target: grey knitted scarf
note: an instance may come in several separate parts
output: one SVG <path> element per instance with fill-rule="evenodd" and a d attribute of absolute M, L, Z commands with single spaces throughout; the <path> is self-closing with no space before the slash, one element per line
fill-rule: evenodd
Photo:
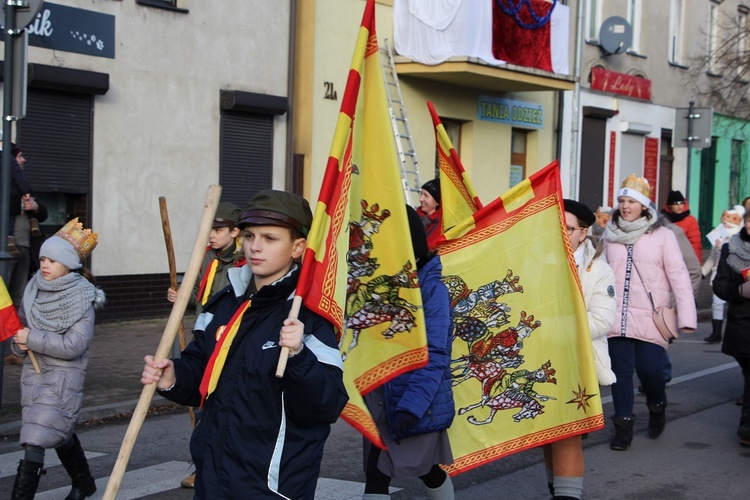
<path fill-rule="evenodd" d="M 729 253 L 727 257 L 727 263 L 731 269 L 740 274 L 742 270 L 750 266 L 750 241 L 746 241 L 741 238 L 741 234 L 737 233 L 731 237 L 728 243 L 729 247 Z"/>
<path fill-rule="evenodd" d="M 604 237 L 608 242 L 626 244 L 635 244 L 642 235 L 653 225 L 657 222 L 657 217 L 640 217 L 634 221 L 630 222 L 624 220 L 620 217 L 619 226 L 615 225 L 612 219 L 607 223 L 605 230 Z"/>
<path fill-rule="evenodd" d="M 44 281 L 41 272 L 37 272 L 28 283 L 23 296 L 24 311 L 29 325 L 33 328 L 55 333 L 63 333 L 80 319 L 92 305 L 96 297 L 96 287 L 78 273 L 72 272 L 51 281 Z M 52 292 L 54 293 L 38 295 L 38 291 Z"/>

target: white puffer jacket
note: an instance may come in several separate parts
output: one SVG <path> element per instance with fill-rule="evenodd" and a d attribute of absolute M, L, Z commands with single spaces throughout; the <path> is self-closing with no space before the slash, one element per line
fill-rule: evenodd
<path fill-rule="evenodd" d="M 612 369 L 608 349 L 607 335 L 614 321 L 616 307 L 615 274 L 602 255 L 597 253 L 591 241 L 587 238 L 582 244 L 584 253 L 583 263 L 578 270 L 587 312 L 599 385 L 606 386 L 611 385 L 617 381 Z"/>

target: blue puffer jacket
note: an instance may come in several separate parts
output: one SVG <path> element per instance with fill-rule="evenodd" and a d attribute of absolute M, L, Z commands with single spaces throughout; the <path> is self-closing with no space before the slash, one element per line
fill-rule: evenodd
<path fill-rule="evenodd" d="M 449 294 L 441 279 L 442 265 L 439 256 L 435 256 L 418 271 L 426 324 L 429 357 L 428 366 L 403 374 L 385 385 L 386 414 L 390 432 L 394 439 L 444 430 L 451 426 L 455 412 L 451 382 L 450 363 L 452 340 L 452 320 Z M 400 411 L 407 411 L 420 418 L 416 426 L 403 435 L 395 437 L 391 425 L 394 415 Z"/>

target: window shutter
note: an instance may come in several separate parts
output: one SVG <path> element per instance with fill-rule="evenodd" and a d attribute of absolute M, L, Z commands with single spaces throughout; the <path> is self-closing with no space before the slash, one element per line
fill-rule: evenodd
<path fill-rule="evenodd" d="M 273 155 L 273 115 L 246 113 L 237 113 L 222 111 L 221 122 L 220 157 L 220 172 L 219 181 L 222 188 L 222 200 L 244 207 L 252 196 L 258 192 L 272 187 Z"/>

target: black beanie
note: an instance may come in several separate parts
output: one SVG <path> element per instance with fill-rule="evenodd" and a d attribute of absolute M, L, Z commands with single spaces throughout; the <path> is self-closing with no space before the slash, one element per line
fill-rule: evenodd
<path fill-rule="evenodd" d="M 593 211 L 589 207 L 582 203 L 571 199 L 564 199 L 564 210 L 576 216 L 580 222 L 582 222 L 587 227 L 592 226 L 596 221 L 596 217 Z"/>
<path fill-rule="evenodd" d="M 428 181 L 422 185 L 421 189 L 426 190 L 435 200 L 439 205 L 441 201 L 440 183 L 438 178 Z"/>
<path fill-rule="evenodd" d="M 425 257 L 429 254 L 426 232 L 423 224 L 415 209 L 408 205 L 406 205 L 407 214 L 412 244 L 415 257 L 418 260 Z"/>
<path fill-rule="evenodd" d="M 686 200 L 685 199 L 681 192 L 673 190 L 669 192 L 669 194 L 667 198 L 667 205 L 671 205 L 676 203 L 677 202 L 683 202 Z"/>

